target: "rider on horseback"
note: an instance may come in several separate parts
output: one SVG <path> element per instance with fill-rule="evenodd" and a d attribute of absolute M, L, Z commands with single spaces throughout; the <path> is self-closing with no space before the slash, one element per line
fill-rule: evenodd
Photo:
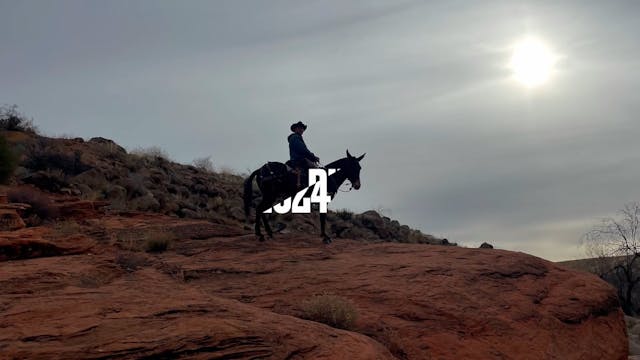
<path fill-rule="evenodd" d="M 317 156 L 308 149 L 302 137 L 303 134 L 307 127 L 308 126 L 299 121 L 290 127 L 292 132 L 288 137 L 290 160 L 293 166 L 291 167 L 313 168 L 317 167 L 316 163 L 320 160 Z"/>
<path fill-rule="evenodd" d="M 290 128 L 292 132 L 288 137 L 290 160 L 286 163 L 292 167 L 297 175 L 297 188 L 300 188 L 301 184 L 301 175 L 304 180 L 302 183 L 306 184 L 308 168 L 317 168 L 320 159 L 308 149 L 302 137 L 303 134 L 307 127 L 307 126 L 300 121 L 299 122 L 292 124 Z"/>

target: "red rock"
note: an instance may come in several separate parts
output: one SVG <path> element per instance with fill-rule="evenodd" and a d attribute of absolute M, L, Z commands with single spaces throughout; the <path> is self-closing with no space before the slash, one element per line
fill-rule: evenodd
<path fill-rule="evenodd" d="M 174 358 L 207 359 L 217 358 L 250 359 L 256 358 L 295 359 L 307 358 L 320 359 L 394 359 L 382 345 L 363 335 L 331 328 L 324 325 L 270 312 L 259 308 L 207 294 L 194 287 L 177 283 L 172 278 L 153 269 L 147 269 L 131 274 L 122 274 L 97 289 L 83 287 L 79 277 L 86 276 L 91 259 L 75 257 L 32 260 L 35 266 L 0 276 L 0 283 L 8 283 L 7 278 L 33 275 L 32 270 L 42 271 L 48 282 L 56 284 L 43 288 L 36 296 L 18 292 L 3 294 L 0 310 L 4 323 L 0 330 L 0 342 L 3 354 L 14 358 L 46 359 L 54 357 L 63 359 L 80 358 L 87 359 L 112 357 L 133 358 Z M 75 268 L 78 272 L 68 271 Z"/>
<path fill-rule="evenodd" d="M 68 219 L 87 219 L 100 217 L 104 215 L 102 208 L 109 205 L 109 203 L 105 201 L 76 200 L 76 201 L 64 202 L 56 205 L 61 218 Z"/>
<path fill-rule="evenodd" d="M 55 239 L 55 241 L 45 239 L 44 236 L 50 232 L 49 228 L 40 227 L 35 228 L 27 228 L 16 231 L 6 232 L 0 231 L 0 261 L 36 258 L 41 257 L 58 256 L 83 253 L 90 251 L 96 244 L 94 240 L 80 234 Z"/>
<path fill-rule="evenodd" d="M 390 358 L 419 359 L 627 359 L 626 325 L 613 289 L 595 276 L 569 270 L 530 255 L 505 251 L 391 243 L 373 244 L 340 239 L 325 247 L 316 236 L 282 235 L 260 244 L 253 235 L 236 235 L 234 230 L 206 222 L 140 214 L 132 218 L 110 216 L 93 220 L 105 232 L 127 229 L 165 229 L 181 234 L 167 252 L 156 255 L 136 253 L 146 265 L 136 272 L 115 263 L 116 251 L 104 240 L 93 254 L 74 255 L 5 262 L 0 263 L 0 352 L 10 358 L 98 358 L 103 357 L 268 358 L 383 359 Z M 354 331 L 337 330 L 311 321 L 299 319 L 304 301 L 316 294 L 327 292 L 349 299 L 356 307 L 360 316 Z"/>
<path fill-rule="evenodd" d="M 571 271 L 530 255 L 499 250 L 489 251 L 452 247 L 400 244 L 364 244 L 353 241 L 336 241 L 329 248 L 301 236 L 287 236 L 262 245 L 255 243 L 253 238 L 218 240 L 206 244 L 213 250 L 188 258 L 167 254 L 162 256 L 166 261 L 180 268 L 187 281 L 213 294 L 238 300 L 249 299 L 255 305 L 283 314 L 300 315 L 300 303 L 314 294 L 328 292 L 348 298 L 356 304 L 360 313 L 357 331 L 370 336 L 386 345 L 400 358 L 475 359 L 499 358 L 510 359 L 624 359 L 628 355 L 624 319 L 614 291 L 610 286 L 593 275 Z"/>

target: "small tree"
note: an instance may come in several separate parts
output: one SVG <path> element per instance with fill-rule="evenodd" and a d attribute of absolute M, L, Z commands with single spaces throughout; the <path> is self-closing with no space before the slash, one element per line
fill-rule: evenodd
<path fill-rule="evenodd" d="M 193 160 L 192 164 L 197 168 L 200 170 L 212 173 L 213 171 L 214 173 L 214 168 L 213 164 L 211 160 L 211 156 L 206 157 L 198 158 L 197 158 Z"/>
<path fill-rule="evenodd" d="M 29 119 L 24 115 L 18 111 L 18 105 L 2 105 L 0 108 L 0 130 L 15 131 L 19 131 L 31 133 L 37 133 L 37 128 L 33 124 L 33 120 Z"/>
<path fill-rule="evenodd" d="M 0 135 L 0 184 L 3 184 L 7 182 L 13 173 L 17 165 L 17 158 L 16 154 L 12 151 L 11 147 L 4 137 L 5 136 Z"/>
<path fill-rule="evenodd" d="M 587 254 L 596 259 L 593 271 L 602 278 L 616 286 L 621 305 L 626 314 L 634 316 L 638 313 L 636 293 L 640 279 L 640 203 L 634 202 L 626 205 L 619 212 L 617 218 L 606 218 L 602 220 L 601 224 L 594 226 L 584 237 L 586 245 Z"/>

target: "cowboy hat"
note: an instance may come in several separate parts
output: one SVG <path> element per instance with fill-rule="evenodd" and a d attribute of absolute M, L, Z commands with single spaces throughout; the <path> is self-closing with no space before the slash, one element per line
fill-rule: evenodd
<path fill-rule="evenodd" d="M 301 127 L 306 130 L 307 126 L 300 121 L 299 122 L 292 124 L 290 128 L 292 130 L 290 131 L 295 131 L 296 128 Z"/>

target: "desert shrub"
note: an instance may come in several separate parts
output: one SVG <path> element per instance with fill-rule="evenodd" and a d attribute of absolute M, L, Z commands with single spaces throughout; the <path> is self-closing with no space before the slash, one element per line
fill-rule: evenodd
<path fill-rule="evenodd" d="M 115 236 L 116 244 L 119 248 L 130 251 L 140 251 L 141 247 L 140 243 L 143 236 L 139 230 L 130 230 L 126 229 L 118 232 Z"/>
<path fill-rule="evenodd" d="M 211 160 L 211 156 L 207 156 L 209 157 L 198 158 L 194 159 L 192 163 L 197 169 L 208 172 L 214 172 L 214 168 L 213 164 Z"/>
<path fill-rule="evenodd" d="M 116 213 L 120 212 L 125 211 L 128 209 L 128 203 L 126 199 L 124 198 L 117 198 L 113 199 L 109 199 L 109 204 L 107 208 L 106 209 Z M 105 198 L 103 194 L 102 193 L 100 197 Z"/>
<path fill-rule="evenodd" d="M 169 233 L 156 233 L 154 234 L 150 234 L 146 240 L 145 245 L 145 251 L 150 252 L 164 252 L 168 247 L 170 243 L 174 238 L 173 234 Z"/>
<path fill-rule="evenodd" d="M 353 304 L 348 300 L 340 296 L 329 294 L 320 294 L 312 297 L 304 302 L 302 306 L 303 314 L 303 318 L 314 321 L 323 323 L 336 328 L 345 329 L 352 329 L 358 316 L 357 311 Z"/>
<path fill-rule="evenodd" d="M 78 286 L 84 288 L 97 288 L 103 285 L 107 282 L 104 277 L 97 276 L 93 274 L 85 274 L 87 275 L 82 275 L 78 280 Z"/>
<path fill-rule="evenodd" d="M 74 155 L 61 153 L 44 143 L 41 143 L 29 154 L 28 158 L 23 165 L 24 167 L 34 171 L 45 170 L 53 170 L 57 169 L 62 171 L 63 173 L 71 175 L 77 175 L 92 168 L 81 161 L 81 154 L 78 150 L 72 154 Z"/>
<path fill-rule="evenodd" d="M 59 213 L 58 208 L 53 205 L 47 196 L 36 190 L 28 188 L 19 188 L 9 191 L 7 194 L 8 200 L 11 202 L 28 204 L 32 207 L 25 211 L 25 217 L 29 218 L 34 215 L 41 220 L 52 220 L 58 217 Z M 30 225 L 37 225 L 35 222 Z"/>
<path fill-rule="evenodd" d="M 105 285 L 113 281 L 117 276 L 112 267 L 100 267 L 87 271 L 89 272 L 81 274 L 77 279 L 77 286 L 84 288 L 97 288 L 101 286 Z"/>
<path fill-rule="evenodd" d="M 157 159 L 162 159 L 167 161 L 171 160 L 167 152 L 161 148 L 157 146 L 152 146 L 147 148 L 139 147 L 129 153 L 142 158 Z"/>
<path fill-rule="evenodd" d="M 125 167 L 131 172 L 137 172 L 144 168 L 145 167 L 145 163 L 143 158 L 134 154 L 129 153 L 129 154 L 122 159 L 123 162 Z"/>
<path fill-rule="evenodd" d="M 336 216 L 341 219 L 347 221 L 351 220 L 353 217 L 354 213 L 346 209 L 336 210 Z"/>
<path fill-rule="evenodd" d="M 8 182 L 9 179 L 15 170 L 17 165 L 17 157 L 4 137 L 5 136 L 0 136 L 0 184 L 4 184 Z"/>
<path fill-rule="evenodd" d="M 172 232 L 159 229 L 140 229 L 136 230 L 121 230 L 116 236 L 116 242 L 119 247 L 125 250 L 136 252 L 142 251 L 153 252 L 161 252 L 166 250 L 171 242 L 176 239 L 176 235 Z"/>
<path fill-rule="evenodd" d="M 59 192 L 63 188 L 65 188 L 69 186 L 67 175 L 63 171 L 58 169 L 53 170 L 37 171 L 37 172 L 26 175 L 20 178 L 21 181 L 26 184 L 30 184 L 34 185 L 40 189 L 51 192 Z"/>
<path fill-rule="evenodd" d="M 135 271 L 144 266 L 148 265 L 148 261 L 146 257 L 142 254 L 137 253 L 133 252 L 118 252 L 115 258 L 115 263 L 121 268 L 125 270 L 130 272 Z"/>
<path fill-rule="evenodd" d="M 239 172 L 230 167 L 226 166 L 222 166 L 217 169 L 216 175 L 216 179 L 223 182 L 233 183 L 239 180 L 240 179 L 244 179 L 246 176 L 243 177 Z"/>
<path fill-rule="evenodd" d="M 0 130 L 13 131 L 18 131 L 32 133 L 37 133 L 37 128 L 33 125 L 33 121 L 31 119 L 27 119 L 23 114 L 18 111 L 18 105 L 4 105 L 0 107 Z"/>
<path fill-rule="evenodd" d="M 145 179 L 143 175 L 139 174 L 129 174 L 128 178 L 124 179 L 122 186 L 125 188 L 127 196 L 129 199 L 145 195 L 148 191 L 145 185 Z"/>
<path fill-rule="evenodd" d="M 62 221 L 54 223 L 54 234 L 59 237 L 63 237 L 72 235 L 80 233 L 82 231 L 82 227 L 74 220 L 68 220 L 66 221 Z"/>

